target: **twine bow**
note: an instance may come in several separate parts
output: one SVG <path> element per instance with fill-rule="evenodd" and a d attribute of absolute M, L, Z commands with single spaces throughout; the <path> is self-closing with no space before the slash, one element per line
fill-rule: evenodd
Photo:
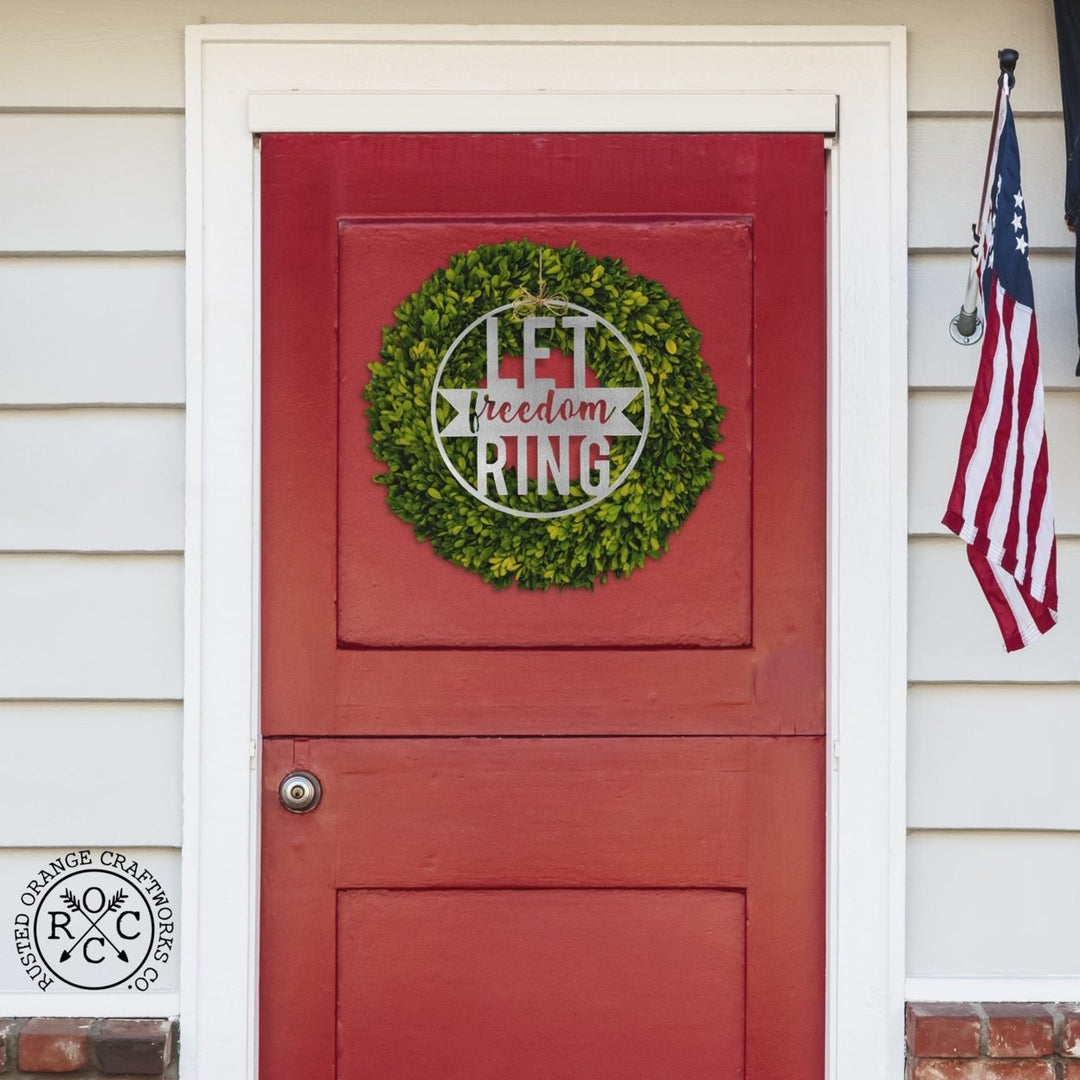
<path fill-rule="evenodd" d="M 519 321 L 535 315 L 542 310 L 557 314 L 563 314 L 569 309 L 570 303 L 568 297 L 563 293 L 549 293 L 543 277 L 543 250 L 537 252 L 538 264 L 538 287 L 536 295 L 525 290 L 520 297 L 513 302 L 513 317 Z"/>

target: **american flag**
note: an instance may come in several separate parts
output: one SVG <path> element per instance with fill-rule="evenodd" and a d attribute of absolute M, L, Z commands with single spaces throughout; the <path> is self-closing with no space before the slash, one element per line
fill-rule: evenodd
<path fill-rule="evenodd" d="M 1018 650 L 1053 627 L 1057 620 L 1056 550 L 1044 420 L 1044 401 L 1029 260 L 1027 219 L 1020 182 L 1020 164 L 1007 75 L 1003 75 L 990 154 L 988 195 L 981 210 L 979 276 L 986 326 L 979 367 L 944 525 L 968 543 L 967 556 L 1001 630 L 1007 651 Z"/>

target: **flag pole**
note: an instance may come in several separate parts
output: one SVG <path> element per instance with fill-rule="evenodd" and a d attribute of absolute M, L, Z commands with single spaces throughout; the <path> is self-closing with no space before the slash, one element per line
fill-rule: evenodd
<path fill-rule="evenodd" d="M 1007 94 L 1015 84 L 1015 67 L 1020 55 L 1017 50 L 1005 48 L 998 52 L 1000 72 L 989 146 L 988 148 L 977 223 L 972 226 L 974 242 L 971 248 L 971 260 L 965 297 L 958 315 L 952 319 L 949 329 L 953 340 L 964 345 L 975 344 L 982 336 L 983 324 L 978 315 L 977 306 L 979 283 L 979 268 L 982 256 L 983 234 L 988 216 L 989 184 L 994 149 L 996 142 L 1003 94 Z"/>

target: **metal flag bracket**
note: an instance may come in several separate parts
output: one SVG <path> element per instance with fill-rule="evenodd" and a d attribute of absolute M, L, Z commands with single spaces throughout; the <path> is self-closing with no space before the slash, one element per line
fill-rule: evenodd
<path fill-rule="evenodd" d="M 949 332 L 952 340 L 961 345 L 971 345 L 976 343 L 982 338 L 984 327 L 983 322 L 976 312 L 968 312 L 962 309 L 949 323 Z"/>
<path fill-rule="evenodd" d="M 971 248 L 971 262 L 966 294 L 959 313 L 950 320 L 949 331 L 952 340 L 963 345 L 973 345 L 983 337 L 984 325 L 978 314 L 979 273 L 982 242 L 981 227 L 985 230 L 988 219 L 988 191 L 992 160 L 1001 106 L 1001 96 L 1008 93 L 1015 85 L 1015 67 L 1020 55 L 1017 50 L 1005 48 L 999 51 L 998 56 L 1001 74 L 993 121 L 990 147 L 987 157 L 978 222 L 971 224 L 974 242 Z"/>

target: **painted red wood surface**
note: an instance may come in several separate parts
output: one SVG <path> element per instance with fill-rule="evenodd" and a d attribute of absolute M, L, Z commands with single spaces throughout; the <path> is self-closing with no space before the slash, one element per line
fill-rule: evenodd
<path fill-rule="evenodd" d="M 824 194 L 821 140 L 807 137 L 669 136 L 266 136 L 263 141 L 263 828 L 261 1050 L 263 1080 L 351 1078 L 788 1078 L 808 1080 L 822 1072 L 824 831 Z M 623 582 L 583 595 L 497 593 L 420 545 L 376 497 L 358 392 L 393 306 L 458 249 L 523 235 L 555 245 L 576 237 L 592 255 L 614 254 L 684 299 L 729 412 L 725 462 L 664 559 Z M 277 804 L 276 785 L 291 767 L 311 768 L 324 782 L 324 802 L 310 815 L 290 815 Z"/>

